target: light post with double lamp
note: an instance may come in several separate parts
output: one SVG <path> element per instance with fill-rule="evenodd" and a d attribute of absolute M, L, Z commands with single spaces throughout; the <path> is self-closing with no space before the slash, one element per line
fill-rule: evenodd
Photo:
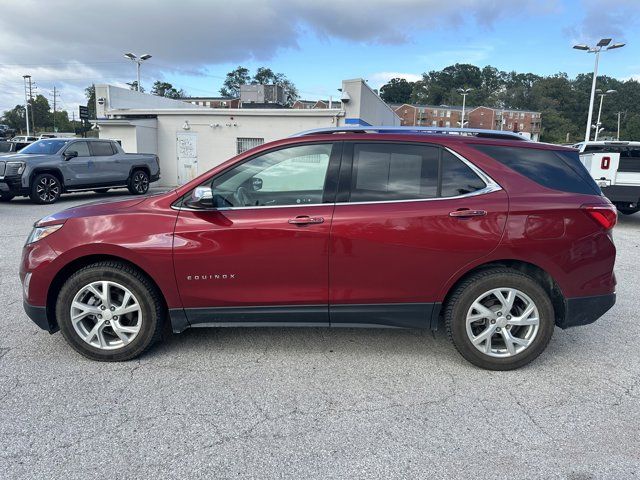
<path fill-rule="evenodd" d="M 462 112 L 461 116 L 461 120 L 460 124 L 461 128 L 464 128 L 464 120 L 466 101 L 466 96 L 474 89 L 470 88 L 459 88 L 458 87 L 457 92 L 461 94 L 463 98 Z"/>
<path fill-rule="evenodd" d="M 151 58 L 153 56 L 149 54 L 145 54 L 139 57 L 134 54 L 129 52 L 124 54 L 124 57 L 136 63 L 137 67 L 137 91 L 141 91 L 140 76 L 140 67 L 142 62 Z"/>
<path fill-rule="evenodd" d="M 594 141 L 597 141 L 600 129 L 601 123 L 601 115 L 603 103 L 603 100 L 606 95 L 609 95 L 618 92 L 615 90 L 611 89 L 604 92 L 600 89 L 596 89 L 596 93 L 600 96 L 600 101 L 598 114 L 597 121 L 595 126 L 595 130 Z"/>
<path fill-rule="evenodd" d="M 612 39 L 608 38 L 603 38 L 595 46 L 591 47 L 584 44 L 578 44 L 573 46 L 574 49 L 595 53 L 595 63 L 590 97 L 590 101 L 585 136 L 585 142 L 589 141 L 594 103 L 599 59 L 599 55 L 602 49 L 609 50 L 620 48 L 624 46 L 624 43 L 615 43 L 611 46 Z"/>

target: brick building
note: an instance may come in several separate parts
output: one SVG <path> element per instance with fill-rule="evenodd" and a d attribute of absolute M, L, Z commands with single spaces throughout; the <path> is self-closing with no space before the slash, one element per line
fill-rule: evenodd
<path fill-rule="evenodd" d="M 465 111 L 465 127 L 515 131 L 528 133 L 534 141 L 539 140 L 541 128 L 541 116 L 540 112 L 527 111 L 511 109 L 498 109 L 481 106 L 468 108 Z M 411 126 L 461 127 L 462 106 L 442 106 L 424 105 L 396 104 L 391 106 L 400 118 L 402 125 Z"/>

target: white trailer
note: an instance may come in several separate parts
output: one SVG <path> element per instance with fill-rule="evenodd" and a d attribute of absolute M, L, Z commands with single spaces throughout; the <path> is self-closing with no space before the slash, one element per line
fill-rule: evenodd
<path fill-rule="evenodd" d="M 601 188 L 603 192 L 616 206 L 619 212 L 626 214 L 632 214 L 640 211 L 640 142 L 622 141 L 591 141 L 578 143 L 573 146 L 579 149 L 581 161 Z"/>

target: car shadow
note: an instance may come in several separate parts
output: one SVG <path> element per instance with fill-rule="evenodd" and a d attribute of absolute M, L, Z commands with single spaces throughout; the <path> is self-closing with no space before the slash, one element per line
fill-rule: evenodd
<path fill-rule="evenodd" d="M 16 197 L 9 202 L 4 205 L 38 206 L 41 207 L 54 206 L 69 206 L 68 204 L 80 205 L 84 203 L 94 202 L 104 200 L 117 200 L 138 197 L 142 197 L 164 192 L 169 191 L 170 187 L 162 188 L 151 188 L 146 195 L 133 195 L 126 189 L 115 189 L 105 193 L 98 193 L 90 191 L 85 192 L 69 193 L 63 194 L 54 204 L 40 205 L 35 204 L 27 197 Z"/>

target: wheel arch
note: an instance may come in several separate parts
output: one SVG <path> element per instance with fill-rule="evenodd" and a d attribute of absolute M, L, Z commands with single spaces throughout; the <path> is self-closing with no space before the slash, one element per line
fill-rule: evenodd
<path fill-rule="evenodd" d="M 130 167 L 129 174 L 129 178 L 132 178 L 131 177 L 135 171 L 140 170 L 144 170 L 150 178 L 151 174 L 150 169 L 148 165 L 144 164 L 135 164 Z"/>
<path fill-rule="evenodd" d="M 62 287 L 68 278 L 76 272 L 85 267 L 92 264 L 105 261 L 113 261 L 122 263 L 141 272 L 157 290 L 159 297 L 163 303 L 163 309 L 168 310 L 167 301 L 163 291 L 150 274 L 141 267 L 133 262 L 117 255 L 103 254 L 93 254 L 79 257 L 68 263 L 58 271 L 51 282 L 47 292 L 46 307 L 47 320 L 50 326 L 50 331 L 54 332 L 58 330 L 58 326 L 55 315 L 56 304 L 58 295 Z"/>
<path fill-rule="evenodd" d="M 535 264 L 521 260 L 515 259 L 501 259 L 499 260 L 494 260 L 475 266 L 464 272 L 452 281 L 447 289 L 442 302 L 442 306 L 444 307 L 457 287 L 469 277 L 481 271 L 497 267 L 508 268 L 521 272 L 534 279 L 548 294 L 552 302 L 556 319 L 556 323 L 562 322 L 566 315 L 567 306 L 564 294 L 555 279 L 546 270 Z M 442 308 L 438 315 L 432 319 L 432 328 L 436 330 L 440 320 Z"/>
<path fill-rule="evenodd" d="M 64 177 L 62 173 L 58 168 L 52 167 L 46 167 L 35 167 L 32 171 L 29 176 L 29 183 L 28 188 L 31 188 L 34 180 L 37 175 L 46 173 L 55 176 L 60 182 L 64 191 L 64 187 L 65 189 Z"/>

